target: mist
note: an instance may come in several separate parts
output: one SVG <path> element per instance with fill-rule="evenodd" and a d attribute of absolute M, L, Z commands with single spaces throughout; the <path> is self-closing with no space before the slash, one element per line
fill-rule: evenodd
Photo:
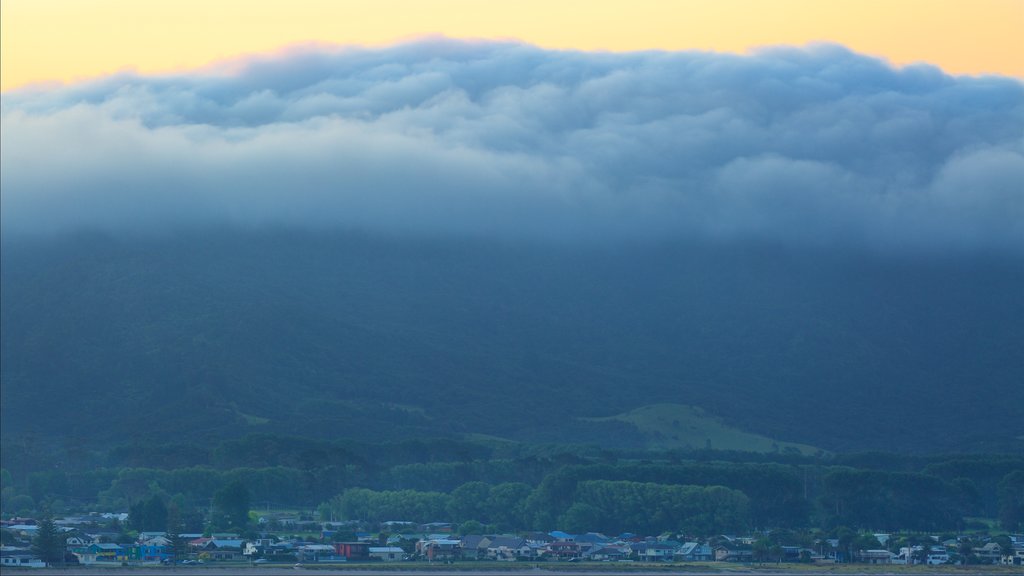
<path fill-rule="evenodd" d="M 514 42 L 468 42 L 441 38 L 382 48 L 310 46 L 230 60 L 199 70 L 158 77 L 124 73 L 57 88 L 27 88 L 3 94 L 0 217 L 4 237 L 43 237 L 88 229 L 112 233 L 169 232 L 192 227 L 287 228 L 465 236 L 583 243 L 683 239 L 898 251 L 993 251 L 1021 255 L 1024 245 L 1024 84 L 1013 78 L 951 76 L 927 64 L 899 68 L 835 45 L 767 48 L 745 55 L 693 52 L 596 53 L 546 50 Z"/>

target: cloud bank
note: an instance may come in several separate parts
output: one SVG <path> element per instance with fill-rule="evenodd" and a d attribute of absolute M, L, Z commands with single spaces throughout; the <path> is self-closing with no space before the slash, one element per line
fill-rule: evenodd
<path fill-rule="evenodd" d="M 214 225 L 350 228 L 374 231 L 579 240 L 680 238 L 915 248 L 1024 250 L 1024 84 L 1002 77 L 953 77 L 927 65 L 899 68 L 833 45 L 767 49 L 745 56 L 692 52 L 597 53 L 549 51 L 522 44 L 431 39 L 382 49 L 309 47 L 235 61 L 199 71 L 156 77 L 123 74 L 51 90 L 22 90 L 3 94 L 0 211 L 4 235 L 43 235 L 85 229 L 140 231 Z"/>

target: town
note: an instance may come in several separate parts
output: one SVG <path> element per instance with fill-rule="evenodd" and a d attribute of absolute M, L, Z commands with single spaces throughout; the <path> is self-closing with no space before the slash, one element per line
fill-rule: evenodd
<path fill-rule="evenodd" d="M 423 524 L 392 520 L 381 523 L 317 521 L 303 515 L 271 514 L 257 517 L 257 537 L 245 537 L 237 533 L 170 533 L 163 531 L 123 531 L 128 513 L 94 513 L 55 519 L 13 518 L 2 521 L 3 546 L 0 550 L 0 567 L 35 567 L 79 565 L 105 567 L 160 565 L 324 565 L 347 563 L 441 563 L 488 562 L 579 563 L 594 562 L 661 563 L 826 564 L 847 563 L 894 565 L 1024 565 L 1024 535 L 895 534 L 842 531 L 834 537 L 820 537 L 787 530 L 697 538 L 684 534 L 665 533 L 656 536 L 627 533 L 611 536 L 596 532 L 574 534 L 558 531 L 508 534 L 460 533 L 471 526 L 439 522 Z M 61 550 L 47 562 L 46 538 L 56 542 Z"/>

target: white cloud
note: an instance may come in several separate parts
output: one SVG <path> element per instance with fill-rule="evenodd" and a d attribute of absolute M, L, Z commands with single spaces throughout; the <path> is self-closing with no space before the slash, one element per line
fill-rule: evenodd
<path fill-rule="evenodd" d="M 520 44 L 434 40 L 382 49 L 320 48 L 236 61 L 229 67 L 165 77 L 118 76 L 47 91 L 17 91 L 3 95 L 1 221 L 5 234 L 53 233 L 77 229 L 146 230 L 213 224 L 349 227 L 395 232 L 492 234 L 510 238 L 609 239 L 687 237 L 890 246 L 1024 250 L 1024 86 L 1015 79 L 950 77 L 927 65 L 898 69 L 833 45 L 769 49 L 747 56 L 687 52 L 614 54 L 547 51 Z"/>

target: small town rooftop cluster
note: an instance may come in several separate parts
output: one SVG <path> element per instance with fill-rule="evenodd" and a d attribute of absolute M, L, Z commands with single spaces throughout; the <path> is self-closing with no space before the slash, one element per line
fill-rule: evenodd
<path fill-rule="evenodd" d="M 765 534 L 721 535 L 709 538 L 692 538 L 682 534 L 642 535 L 627 533 L 611 536 L 595 532 L 572 534 L 560 531 L 507 534 L 454 534 L 455 526 L 447 523 L 418 524 L 393 520 L 372 526 L 356 522 L 324 522 L 285 517 L 273 520 L 294 536 L 280 536 L 265 532 L 247 538 L 235 533 L 193 533 L 139 532 L 126 542 L 125 533 L 81 530 L 82 519 L 66 518 L 57 521 L 65 548 L 64 563 L 99 566 L 218 563 L 299 564 L 423 562 L 430 563 L 479 562 L 624 562 L 669 563 L 723 562 L 744 563 L 857 563 L 895 565 L 966 563 L 965 553 L 973 564 L 1024 566 L 1024 535 L 1009 535 L 1010 548 L 990 538 L 924 536 L 920 544 L 897 547 L 891 534 L 871 534 L 881 546 L 865 549 L 831 538 L 822 538 L 810 546 L 776 541 L 769 545 Z M 31 544 L 39 524 L 29 517 L 3 521 L 2 528 L 14 544 L 0 547 L 0 567 L 45 567 Z M 104 514 L 109 520 L 124 520 L 116 514 Z M 337 542 L 338 535 L 349 535 L 353 538 Z"/>

